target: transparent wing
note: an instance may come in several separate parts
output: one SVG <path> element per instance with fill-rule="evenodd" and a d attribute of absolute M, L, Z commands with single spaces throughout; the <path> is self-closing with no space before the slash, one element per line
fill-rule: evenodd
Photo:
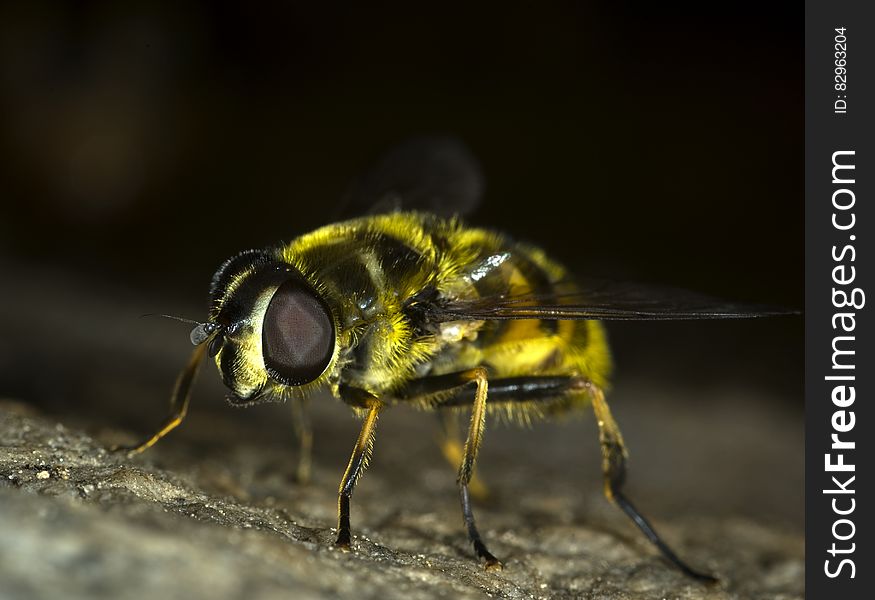
<path fill-rule="evenodd" d="M 338 218 L 342 219 L 403 209 L 429 212 L 445 217 L 470 214 L 479 204 L 484 190 L 484 181 L 478 161 L 461 141 L 452 137 L 422 137 L 411 139 L 395 147 L 376 162 L 366 173 L 351 184 L 340 204 Z"/>
<path fill-rule="evenodd" d="M 668 287 L 590 280 L 573 291 L 556 294 L 532 294 L 491 296 L 470 300 L 438 299 L 422 311 L 426 321 L 433 323 L 463 320 L 508 320 L 531 319 L 554 320 L 700 320 L 753 318 L 799 314 L 799 311 L 766 305 L 730 302 L 704 295 Z"/>

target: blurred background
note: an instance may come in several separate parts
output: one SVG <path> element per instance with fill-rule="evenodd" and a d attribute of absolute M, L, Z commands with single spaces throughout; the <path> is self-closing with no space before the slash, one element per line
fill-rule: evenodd
<path fill-rule="evenodd" d="M 218 264 L 238 251 L 286 240 L 326 223 L 348 182 L 389 146 L 410 136 L 444 132 L 464 139 L 481 161 L 487 179 L 486 204 L 469 220 L 537 244 L 582 275 L 668 284 L 735 299 L 801 308 L 803 275 L 802 182 L 802 6 L 788 2 L 731 4 L 715 15 L 700 6 L 655 7 L 625 2 L 585 2 L 343 6 L 332 3 L 283 4 L 100 2 L 53 3 L 34 1 L 0 7 L 0 301 L 0 393 L 95 431 L 117 427 L 144 434 L 163 416 L 171 383 L 190 350 L 187 325 L 139 316 L 160 311 L 196 319 L 204 317 L 208 281 Z M 785 521 L 802 527 L 802 320 L 786 318 L 738 323 L 641 323 L 610 325 L 617 366 L 616 410 L 635 451 L 679 473 L 723 473 L 686 494 L 653 501 L 667 510 L 690 504 Z M 196 394 L 191 426 L 181 429 L 177 438 L 221 447 L 230 435 L 245 439 L 247 425 L 279 444 L 288 443 L 288 421 L 276 421 L 276 406 L 235 412 L 225 408 L 215 372 L 209 367 Z M 341 465 L 355 436 L 351 422 L 336 450 Z M 750 486 L 736 493 L 733 481 L 747 480 Z M 666 481 L 653 473 L 654 490 Z"/>

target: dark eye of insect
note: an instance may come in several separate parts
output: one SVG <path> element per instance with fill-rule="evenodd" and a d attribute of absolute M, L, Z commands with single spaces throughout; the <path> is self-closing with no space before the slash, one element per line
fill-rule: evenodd
<path fill-rule="evenodd" d="M 334 348 L 335 338 L 333 321 L 327 307 L 314 291 L 305 284 L 297 280 L 289 280 L 278 288 L 271 300 L 265 314 L 263 324 L 263 353 L 265 366 L 285 383 L 292 385 L 301 385 L 317 379 L 329 364 Z"/>

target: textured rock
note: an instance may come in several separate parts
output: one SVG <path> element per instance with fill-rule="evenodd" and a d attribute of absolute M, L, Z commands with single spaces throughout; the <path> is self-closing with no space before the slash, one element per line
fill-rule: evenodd
<path fill-rule="evenodd" d="M 21 403 L 5 402 L 0 407 L 0 575 L 3 598 L 212 598 L 431 597 L 584 598 L 802 598 L 803 541 L 793 520 L 767 526 L 768 501 L 759 515 L 736 516 L 729 480 L 721 493 L 727 500 L 710 515 L 705 505 L 686 511 L 682 468 L 671 479 L 642 468 L 641 487 L 631 486 L 634 499 L 659 510 L 653 517 L 666 538 L 693 564 L 718 573 L 722 583 L 709 588 L 691 581 L 668 566 L 615 509 L 599 496 L 598 473 L 567 466 L 582 451 L 572 446 L 591 423 L 537 426 L 534 432 L 492 427 L 484 452 L 483 473 L 496 498 L 476 511 L 482 530 L 506 568 L 500 572 L 485 572 L 474 560 L 462 531 L 451 469 L 438 458 L 425 416 L 404 411 L 381 421 L 374 463 L 353 499 L 354 552 L 344 553 L 332 548 L 336 486 L 357 426 L 338 412 L 316 411 L 317 446 L 314 479 L 308 487 L 294 484 L 286 474 L 292 471 L 291 441 L 258 435 L 264 425 L 242 421 L 235 443 L 192 441 L 192 434 L 224 436 L 234 426 L 217 413 L 190 430 L 180 430 L 146 454 L 131 460 L 105 450 L 107 442 L 134 437 L 119 431 L 102 431 L 100 443 L 84 432 L 43 417 Z M 776 451 L 792 452 L 795 435 L 778 430 L 773 439 Z M 588 437 L 580 443 L 593 459 L 579 464 L 597 466 L 595 443 Z M 757 486 L 758 471 L 740 486 Z M 752 451 L 740 448 L 734 465 Z M 726 440 L 748 428 L 743 422 Z M 697 474 L 704 479 L 715 475 L 716 469 Z M 719 435 L 713 437 L 720 456 Z M 791 512 L 801 500 L 789 502 Z"/>

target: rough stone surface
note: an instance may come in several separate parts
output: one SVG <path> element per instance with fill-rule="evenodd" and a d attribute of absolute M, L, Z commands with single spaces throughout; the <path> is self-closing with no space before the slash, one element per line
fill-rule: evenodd
<path fill-rule="evenodd" d="M 135 434 L 112 428 L 96 429 L 85 419 L 65 418 L 63 424 L 18 401 L 0 403 L 0 578 L 3 598 L 320 598 L 455 597 L 651 599 L 656 598 L 801 598 L 803 594 L 803 541 L 801 531 L 801 421 L 763 411 L 731 394 L 701 414 L 672 414 L 671 405 L 654 403 L 650 413 L 629 409 L 627 433 L 634 455 L 630 494 L 653 519 L 663 534 L 692 564 L 720 575 L 721 583 L 710 588 L 691 581 L 668 566 L 626 520 L 600 496 L 594 428 L 587 421 L 538 425 L 531 431 L 491 426 L 480 470 L 493 492 L 492 500 L 476 509 L 481 529 L 506 569 L 487 573 L 476 563 L 464 538 L 451 467 L 441 462 L 428 416 L 398 409 L 380 421 L 374 462 L 353 498 L 354 551 L 347 553 L 332 548 L 336 487 L 357 427 L 338 406 L 317 406 L 314 480 L 305 487 L 291 481 L 294 455 L 292 439 L 282 439 L 282 424 L 239 418 L 241 411 L 192 412 L 191 422 L 142 456 L 131 459 L 105 450 L 111 442 L 135 440 Z M 694 427 L 689 419 L 723 419 L 723 428 Z M 271 406 L 256 409 L 276 418 L 279 404 Z M 619 389 L 617 396 L 634 395 L 635 389 Z"/>

